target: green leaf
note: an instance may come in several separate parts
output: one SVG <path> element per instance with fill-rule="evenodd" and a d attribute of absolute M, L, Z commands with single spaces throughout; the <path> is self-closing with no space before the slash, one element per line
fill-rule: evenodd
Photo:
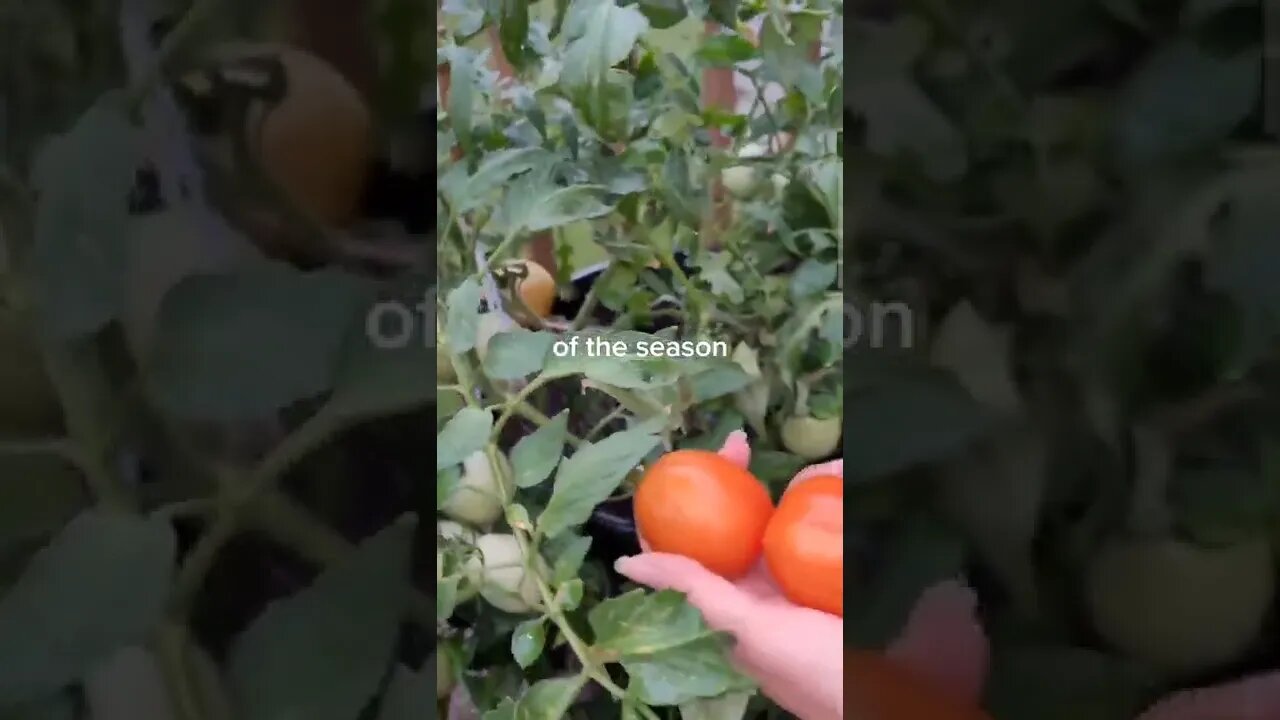
<path fill-rule="evenodd" d="M 1185 155 L 1226 139 L 1257 105 L 1261 86 L 1261 62 L 1255 50 L 1229 58 L 1218 58 L 1199 48 L 1193 40 L 1179 40 L 1171 43 L 1147 59 L 1122 92 L 1117 110 L 1116 142 L 1119 161 L 1130 166 L 1140 166 Z"/>
<path fill-rule="evenodd" d="M 337 369 L 333 393 L 323 412 L 342 418 L 367 419 L 401 413 L 431 403 L 436 396 L 434 336 L 427 336 L 427 323 L 414 321 L 412 315 L 401 320 L 408 323 L 408 333 L 391 339 L 371 331 L 371 325 L 379 313 L 379 306 L 405 308 L 400 303 L 389 302 L 373 306 L 366 311 L 366 317 L 372 318 L 347 338 L 345 350 Z"/>
<path fill-rule="evenodd" d="M 449 293 L 447 297 L 447 313 L 445 333 L 450 352 L 457 354 L 466 353 L 475 347 L 479 325 L 480 312 L 479 308 L 483 290 L 479 283 L 468 277 L 463 283 Z"/>
<path fill-rule="evenodd" d="M 347 335 L 365 304 L 370 288 L 365 282 L 335 270 L 303 274 L 286 265 L 272 261 L 236 274 L 191 276 L 179 282 L 166 296 L 157 321 L 155 351 L 148 369 L 147 382 L 161 406 L 174 414 L 192 419 L 235 420 L 266 415 L 299 401 L 314 398 L 332 388 Z"/>
<path fill-rule="evenodd" d="M 77 516 L 35 557 L 0 602 L 0 708 L 11 707 L 50 695 L 81 678 L 92 667 L 123 647 L 145 642 L 163 616 L 176 562 L 177 541 L 168 522 L 94 510 Z"/>
<path fill-rule="evenodd" d="M 521 668 L 527 668 L 535 662 L 542 653 L 545 643 L 546 635 L 545 618 L 537 618 L 522 622 L 512 634 L 511 643 L 511 652 L 514 659 Z"/>
<path fill-rule="evenodd" d="M 713 36 L 704 41 L 697 51 L 697 57 L 710 67 L 728 67 L 757 58 L 759 54 L 757 47 L 752 43 L 739 35 L 722 33 Z"/>
<path fill-rule="evenodd" d="M 86 491 L 84 479 L 79 471 L 60 457 L 44 454 L 0 455 L 0 557 L 13 548 L 42 540 L 62 527 L 90 504 L 92 499 Z"/>
<path fill-rule="evenodd" d="M 851 391 L 845 403 L 844 432 L 847 441 L 845 447 L 845 470 L 852 479 L 868 479 L 886 476 L 921 464 L 940 460 L 958 453 L 992 429 L 994 416 L 949 378 L 923 373 L 905 373 L 889 377 L 868 387 Z"/>
<path fill-rule="evenodd" d="M 440 184 L 448 199 L 454 213 L 469 212 L 488 203 L 494 192 L 506 186 L 514 177 L 552 161 L 552 156 L 542 147 L 522 148 L 508 148 L 485 156 L 474 174 L 467 176 L 463 165 L 453 165 L 441 180 Z"/>
<path fill-rule="evenodd" d="M 659 444 L 660 438 L 647 428 L 639 427 L 614 434 L 598 442 L 584 445 L 571 457 L 561 463 L 557 473 L 551 498 L 537 521 L 540 529 L 547 537 L 554 537 L 562 532 L 585 522 L 594 508 L 609 497 L 617 488 L 625 476 L 652 450 Z"/>
<path fill-rule="evenodd" d="M 565 583 L 577 577 L 581 569 L 592 543 L 592 537 L 580 536 L 571 533 L 562 533 L 547 544 L 547 554 L 552 560 L 552 574 L 555 584 Z"/>
<path fill-rule="evenodd" d="M 853 23 L 850 27 L 851 36 L 846 41 L 855 51 L 847 60 L 847 66 L 852 72 L 847 78 L 845 99 L 856 115 L 864 118 L 867 126 L 866 145 L 871 152 L 889 159 L 907 158 L 919 163 L 932 179 L 945 181 L 961 177 L 968 167 L 968 151 L 965 138 L 920 87 L 911 73 L 913 63 L 926 46 L 927 28 L 914 19 L 903 19 L 893 24 Z"/>
<path fill-rule="evenodd" d="M 484 362 L 485 372 L 490 378 L 500 380 L 513 380 L 526 377 L 542 370 L 548 354 L 556 338 L 551 333 L 540 331 L 536 332 L 521 328 L 514 328 L 494 336 L 490 342 Z"/>
<path fill-rule="evenodd" d="M 447 111 L 450 126 L 458 140 L 459 145 L 467 155 L 474 155 L 475 149 L 473 112 L 476 101 L 475 92 L 477 80 L 478 58 L 474 52 L 464 48 L 456 48 L 450 57 L 452 82 L 450 88 Z"/>
<path fill-rule="evenodd" d="M 935 364 L 952 372 L 974 399 L 994 409 L 1009 413 L 1016 412 L 1021 405 L 1021 398 L 1013 376 L 1012 359 L 1012 330 L 1006 326 L 996 326 L 980 316 L 970 302 L 966 300 L 956 305 L 944 319 L 933 342 L 931 354 Z"/>
<path fill-rule="evenodd" d="M 681 720 L 741 720 L 745 717 L 749 703 L 754 694 L 750 692 L 733 692 L 718 697 L 692 700 L 679 705 Z"/>
<path fill-rule="evenodd" d="M 619 655 L 621 663 L 632 679 L 631 689 L 641 701 L 651 705 L 675 705 L 699 698 L 716 697 L 727 692 L 753 688 L 752 683 L 733 669 L 726 654 L 731 643 L 727 636 L 709 629 L 696 609 L 689 605 L 680 593 L 668 590 L 651 593 L 637 590 L 610 599 L 593 608 L 588 617 L 596 638 L 596 647 Z"/>
<path fill-rule="evenodd" d="M 538 485 L 549 477 L 562 458 L 568 432 L 568 423 L 569 411 L 565 410 L 556 415 L 551 422 L 519 440 L 513 449 L 511 458 L 514 469 L 516 487 L 527 488 Z"/>
<path fill-rule="evenodd" d="M 1033 544 L 1037 536 L 1049 471 L 1046 438 L 1034 428 L 1022 425 L 994 438 L 961 461 L 947 464 L 940 472 L 939 488 L 942 506 L 951 520 L 962 530 L 1021 610 L 1031 613 L 1038 609 L 1038 593 Z"/>
<path fill-rule="evenodd" d="M 532 685 L 518 701 L 513 720 L 559 720 L 565 716 L 587 680 L 585 674 L 572 677 L 543 680 Z"/>
<path fill-rule="evenodd" d="M 572 90 L 599 86 L 605 83 L 609 70 L 629 56 L 638 40 L 650 27 L 647 19 L 636 7 L 620 7 L 612 0 L 575 0 L 568 12 L 563 32 L 568 41 L 564 56 L 561 82 Z"/>
<path fill-rule="evenodd" d="M 858 590 L 846 611 L 846 618 L 851 624 L 851 637 L 854 645 L 860 647 L 883 648 L 899 635 L 922 593 L 937 583 L 962 575 L 966 558 L 962 540 L 944 526 L 926 517 L 914 515 L 900 522 L 886 542 L 885 554 L 878 564 L 881 569 Z"/>
<path fill-rule="evenodd" d="M 518 707 L 516 701 L 509 697 L 504 697 L 496 707 L 483 715 L 483 720 L 516 720 Z"/>
<path fill-rule="evenodd" d="M 426 669 L 415 671 L 398 663 L 393 671 L 386 691 L 383 696 L 377 720 L 421 720 L 424 708 L 430 707 L 436 702 L 435 687 L 436 678 Z"/>
<path fill-rule="evenodd" d="M 684 0 L 639 0 L 637 6 L 647 19 L 653 29 L 661 30 L 676 26 L 689 15 Z"/>
<path fill-rule="evenodd" d="M 612 211 L 613 207 L 602 202 L 606 188 L 594 185 L 577 185 L 561 187 L 554 183 L 550 175 L 552 169 L 548 166 L 517 178 L 508 188 L 502 203 L 487 227 L 489 231 L 508 236 L 526 232 L 537 232 L 547 230 L 581 220 L 600 217 Z"/>
<path fill-rule="evenodd" d="M 1007 720 L 1131 720 L 1149 705 L 1153 693 L 1160 689 L 1158 679 L 1135 664 L 1094 650 L 1065 646 L 1015 647 L 996 649 L 985 704 L 992 716 Z"/>
<path fill-rule="evenodd" d="M 528 57 L 527 41 L 530 23 L 529 12 L 529 2 L 525 0 L 500 0 L 501 14 L 499 20 L 499 37 L 502 50 L 508 61 L 517 69 L 525 67 Z"/>
<path fill-rule="evenodd" d="M 40 193 L 35 220 L 35 242 L 30 259 L 33 290 L 41 306 L 44 329 L 53 337 L 66 340 L 84 337 L 97 331 L 116 318 L 122 307 L 125 287 L 129 193 L 144 157 L 141 131 L 130 122 L 120 93 L 109 93 L 89 109 L 66 134 L 53 140 L 36 172 L 35 183 Z"/>
<path fill-rule="evenodd" d="M 815 258 L 807 258 L 797 267 L 792 276 L 790 285 L 791 297 L 795 300 L 800 301 L 823 293 L 835 283 L 837 278 L 837 268 L 834 263 L 820 261 Z"/>
<path fill-rule="evenodd" d="M 451 419 L 437 437 L 437 467 L 438 471 L 463 462 L 468 457 L 474 453 L 483 450 L 488 442 L 493 427 L 494 419 L 491 412 L 473 407 L 465 407 Z"/>
<path fill-rule="evenodd" d="M 244 720 L 276 720 L 293 717 L 315 720 L 349 720 L 358 716 L 376 692 L 392 660 L 404 610 L 410 597 L 409 562 L 416 521 L 402 519 L 360 545 L 352 554 L 321 574 L 309 588 L 269 606 L 234 643 L 229 658 L 229 681 Z"/>

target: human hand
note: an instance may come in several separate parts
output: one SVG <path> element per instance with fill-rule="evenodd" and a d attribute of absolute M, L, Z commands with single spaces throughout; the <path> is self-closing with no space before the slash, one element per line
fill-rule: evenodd
<path fill-rule="evenodd" d="M 783 596 L 770 577 L 762 559 L 746 577 L 734 583 L 711 572 L 695 561 L 679 555 L 649 552 L 645 538 L 639 538 L 643 554 L 618 560 L 617 571 L 635 582 L 657 589 L 671 589 L 684 593 L 691 604 L 700 610 L 711 628 L 733 634 L 737 641 L 732 657 L 740 670 L 758 682 L 763 692 L 789 712 L 804 720 L 837 720 L 843 717 L 843 618 L 793 604 Z M 718 454 L 744 468 L 749 464 L 750 450 L 744 432 L 732 433 Z M 843 461 L 838 460 L 805 468 L 791 482 L 787 490 L 810 478 L 825 475 L 843 476 Z"/>

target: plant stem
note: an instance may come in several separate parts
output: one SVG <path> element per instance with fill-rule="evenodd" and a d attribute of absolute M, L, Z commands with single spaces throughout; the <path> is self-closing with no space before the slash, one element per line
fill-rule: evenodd
<path fill-rule="evenodd" d="M 592 284 L 581 306 L 570 327 L 570 331 L 574 332 L 582 330 L 590 320 L 595 309 L 599 302 L 600 290 L 614 274 L 615 262 L 609 264 L 601 274 Z"/>

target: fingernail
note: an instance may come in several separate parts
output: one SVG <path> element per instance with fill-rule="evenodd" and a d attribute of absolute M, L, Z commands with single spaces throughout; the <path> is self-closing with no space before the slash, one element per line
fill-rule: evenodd
<path fill-rule="evenodd" d="M 614 567 L 615 571 L 623 575 L 627 575 L 627 568 L 631 563 L 634 557 L 627 556 L 621 557 L 615 560 Z"/>

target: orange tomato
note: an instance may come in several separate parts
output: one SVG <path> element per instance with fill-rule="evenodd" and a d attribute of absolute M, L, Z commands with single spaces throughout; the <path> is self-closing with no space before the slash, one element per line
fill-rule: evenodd
<path fill-rule="evenodd" d="M 797 604 L 843 617 L 843 479 L 833 476 L 821 476 L 806 480 L 787 491 L 768 525 L 763 540 L 764 555 L 771 574 L 787 598 Z"/>
<path fill-rule="evenodd" d="M 738 579 L 752 569 L 760 556 L 764 531 L 773 510 L 772 501 L 764 485 L 747 470 L 713 452 L 700 450 L 678 450 L 664 456 L 651 466 L 641 479 L 634 497 L 635 516 L 639 532 L 653 551 L 679 554 L 697 561 L 708 569 L 728 579 Z"/>
<path fill-rule="evenodd" d="M 531 260 L 517 260 L 506 264 L 506 268 L 514 268 L 524 266 L 526 276 L 516 281 L 516 291 L 526 307 L 540 318 L 545 318 L 550 315 L 556 298 L 556 289 L 554 279 L 549 271 L 540 264 Z"/>
<path fill-rule="evenodd" d="M 858 720 L 990 720 L 989 715 L 979 709 L 947 694 L 880 653 L 850 649 L 846 654 L 844 671 L 846 716 Z"/>

